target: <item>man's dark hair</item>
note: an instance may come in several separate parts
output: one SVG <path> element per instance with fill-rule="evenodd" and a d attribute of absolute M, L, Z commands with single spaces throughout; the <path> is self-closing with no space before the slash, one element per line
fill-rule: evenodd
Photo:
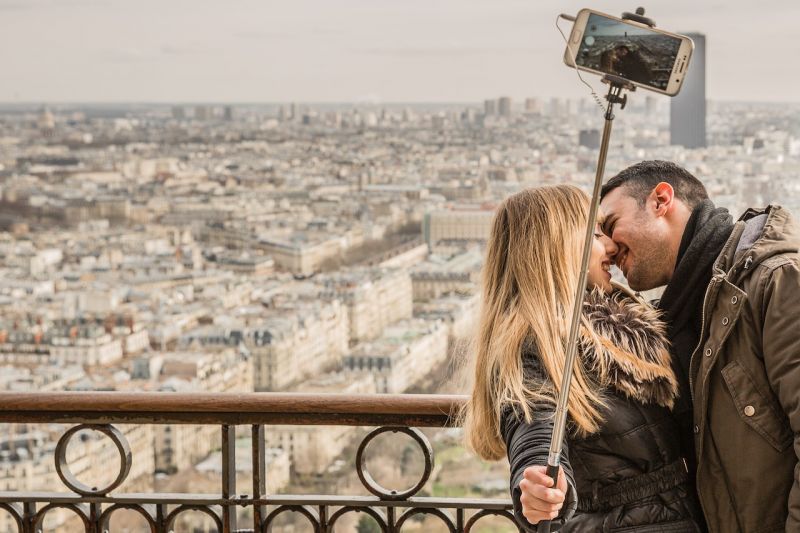
<path fill-rule="evenodd" d="M 601 198 L 605 197 L 609 192 L 619 187 L 625 187 L 625 192 L 643 206 L 648 196 L 659 182 L 665 182 L 671 185 L 676 197 L 692 209 L 704 200 L 708 199 L 708 194 L 704 186 L 698 179 L 685 169 L 671 162 L 656 160 L 639 162 L 623 170 L 608 181 L 601 189 Z"/>

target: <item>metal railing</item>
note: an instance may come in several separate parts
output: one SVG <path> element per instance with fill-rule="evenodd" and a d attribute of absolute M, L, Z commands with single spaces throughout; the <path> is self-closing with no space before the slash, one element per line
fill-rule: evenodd
<path fill-rule="evenodd" d="M 316 533 L 332 532 L 338 519 L 348 512 L 368 513 L 384 533 L 398 533 L 409 518 L 421 514 L 434 515 L 453 533 L 470 532 L 478 520 L 487 515 L 497 515 L 509 520 L 515 528 L 510 500 L 416 497 L 428 480 L 434 465 L 434 451 L 420 427 L 445 427 L 451 425 L 465 397 L 436 395 L 332 395 L 275 393 L 230 394 L 136 393 L 95 392 L 87 393 L 0 393 L 0 423 L 60 423 L 75 424 L 62 435 L 55 449 L 55 468 L 62 482 L 72 492 L 0 492 L 0 508 L 10 514 L 20 533 L 40 533 L 47 513 L 61 507 L 78 515 L 88 533 L 108 533 L 112 513 L 124 508 L 142 515 L 152 533 L 172 532 L 177 516 L 190 510 L 207 514 L 221 533 L 269 532 L 277 517 L 291 511 L 303 515 Z M 265 427 L 269 425 L 322 425 L 377 426 L 359 444 L 355 463 L 358 476 L 369 495 L 359 496 L 266 494 Z M 152 493 L 148 494 L 111 494 L 126 480 L 133 458 L 127 440 L 114 424 L 189 424 L 220 425 L 222 466 L 219 494 Z M 405 433 L 421 447 L 425 467 L 421 478 L 411 489 L 401 491 L 386 489 L 374 480 L 366 467 L 365 450 L 374 437 L 387 432 Z M 70 439 L 84 429 L 100 431 L 113 442 L 120 457 L 120 472 L 110 484 L 100 487 L 85 485 L 70 471 L 66 452 Z M 236 490 L 235 426 L 251 426 L 252 494 L 241 494 Z M 238 528 L 236 507 L 251 507 L 253 523 L 242 529 Z"/>

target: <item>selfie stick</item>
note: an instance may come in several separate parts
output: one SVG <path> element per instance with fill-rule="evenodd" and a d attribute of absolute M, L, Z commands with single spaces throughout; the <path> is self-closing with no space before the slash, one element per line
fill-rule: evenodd
<path fill-rule="evenodd" d="M 594 236 L 594 227 L 596 223 L 600 197 L 600 193 L 614 116 L 613 105 L 620 104 L 620 109 L 624 109 L 627 102 L 627 95 L 622 95 L 622 90 L 635 91 L 635 86 L 624 78 L 605 74 L 601 81 L 610 85 L 607 97 L 608 105 L 604 116 L 605 120 L 585 237 L 580 271 L 575 300 L 566 348 L 565 365 L 554 418 L 554 422 L 547 463 L 546 473 L 553 481 L 553 488 L 557 485 L 562 447 L 567 419 L 567 402 L 577 350 L 578 333 L 588 275 L 588 268 Z M 644 17 L 644 9 L 639 7 L 635 14 L 623 13 L 622 18 L 650 26 L 656 26 L 651 19 Z M 540 521 L 537 527 L 537 533 L 550 533 L 550 521 Z"/>

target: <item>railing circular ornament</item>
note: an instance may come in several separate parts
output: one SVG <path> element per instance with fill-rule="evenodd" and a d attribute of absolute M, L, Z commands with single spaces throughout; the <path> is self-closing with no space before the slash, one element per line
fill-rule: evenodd
<path fill-rule="evenodd" d="M 6 512 L 16 523 L 18 532 L 23 532 L 24 530 L 23 521 L 24 523 L 23 517 L 22 519 L 24 513 L 22 509 L 18 504 L 10 503 L 0 503 L 0 509 Z"/>
<path fill-rule="evenodd" d="M 457 533 L 457 529 L 450 518 L 441 510 L 433 508 L 410 508 L 400 516 L 396 524 L 396 531 L 400 532 L 405 522 L 411 517 L 415 515 L 428 515 L 435 516 L 441 520 L 446 526 L 449 532 L 450 533 Z"/>
<path fill-rule="evenodd" d="M 261 525 L 260 533 L 269 533 L 273 523 L 278 516 L 284 513 L 291 512 L 295 512 L 305 517 L 311 525 L 314 533 L 321 533 L 321 528 L 319 514 L 311 506 L 301 505 L 281 505 L 268 514 Z"/>
<path fill-rule="evenodd" d="M 129 444 L 126 438 L 118 429 L 111 425 L 81 424 L 70 429 L 59 439 L 55 454 L 55 465 L 57 473 L 64 484 L 74 492 L 84 496 L 104 496 L 122 484 L 131 470 L 132 456 Z M 105 487 L 89 486 L 78 480 L 69 468 L 66 455 L 69 442 L 73 436 L 83 430 L 90 430 L 99 432 L 109 437 L 117 448 L 120 456 L 120 470 L 115 480 Z"/>
<path fill-rule="evenodd" d="M 486 516 L 497 516 L 505 518 L 511 522 L 516 527 L 518 532 L 522 533 L 523 529 L 518 525 L 512 513 L 506 510 L 482 510 L 471 517 L 464 526 L 464 533 L 470 533 L 476 522 Z"/>
<path fill-rule="evenodd" d="M 368 491 L 384 500 L 404 500 L 416 494 L 427 482 L 433 469 L 433 450 L 426 436 L 417 428 L 388 426 L 375 429 L 367 435 L 358 448 L 356 459 L 356 470 L 362 483 Z M 419 445 L 422 450 L 425 463 L 421 479 L 412 488 L 402 491 L 386 489 L 376 482 L 367 470 L 365 452 L 370 442 L 379 435 L 388 432 L 403 433 L 409 436 Z"/>
<path fill-rule="evenodd" d="M 54 509 L 65 509 L 71 511 L 80 518 L 84 527 L 84 531 L 92 531 L 92 525 L 88 516 L 88 506 L 83 504 L 59 503 L 54 502 L 48 504 L 37 512 L 33 517 L 33 533 L 43 533 L 43 527 L 46 515 L 50 511 Z"/>
<path fill-rule="evenodd" d="M 116 503 L 105 509 L 101 515 L 99 520 L 101 533 L 112 533 L 110 530 L 110 523 L 113 512 L 120 510 L 129 510 L 137 513 L 145 519 L 149 528 L 151 533 L 157 533 L 157 527 L 154 517 L 149 513 L 140 505 L 136 504 Z"/>
<path fill-rule="evenodd" d="M 363 513 L 373 518 L 380 529 L 382 533 L 386 533 L 389 531 L 386 518 L 383 514 L 375 509 L 368 507 L 345 506 L 339 509 L 331 515 L 328 521 L 328 531 L 332 533 L 335 531 L 334 527 L 337 520 L 343 515 L 350 512 Z"/>
<path fill-rule="evenodd" d="M 182 504 L 171 511 L 167 516 L 165 520 L 166 530 L 172 533 L 174 528 L 174 523 L 180 513 L 195 511 L 205 514 L 213 520 L 217 529 L 217 533 L 222 533 L 224 530 L 221 515 L 221 511 L 218 506 L 195 505 L 191 504 Z"/>

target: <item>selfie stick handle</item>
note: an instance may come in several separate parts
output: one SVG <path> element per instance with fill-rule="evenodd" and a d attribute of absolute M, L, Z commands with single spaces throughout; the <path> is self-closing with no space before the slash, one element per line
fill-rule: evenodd
<path fill-rule="evenodd" d="M 581 265 L 566 348 L 565 365 L 554 418 L 554 425 L 549 449 L 546 474 L 553 480 L 553 488 L 557 485 L 561 454 L 567 418 L 567 403 L 577 349 L 579 327 L 588 275 L 588 269 L 594 236 L 594 228 L 596 223 L 601 189 L 614 117 L 613 106 L 617 102 L 623 110 L 627 101 L 627 96 L 621 94 L 624 89 L 635 90 L 634 86 L 625 79 L 607 75 L 602 81 L 610 85 L 609 91 L 606 97 L 609 103 L 605 114 L 605 121 L 585 236 Z M 537 533 L 550 533 L 550 521 L 541 521 L 537 526 Z"/>

